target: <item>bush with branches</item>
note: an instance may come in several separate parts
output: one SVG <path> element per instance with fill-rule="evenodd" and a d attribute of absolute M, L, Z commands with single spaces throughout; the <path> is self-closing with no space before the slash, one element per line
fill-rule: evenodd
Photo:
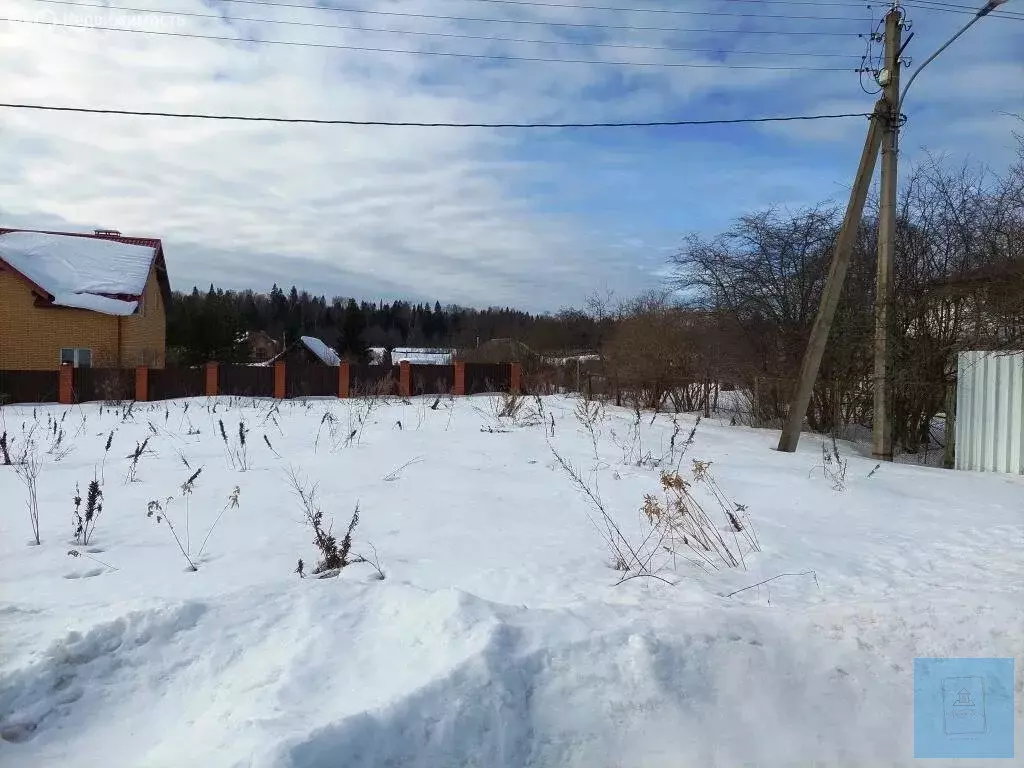
<path fill-rule="evenodd" d="M 299 501 L 305 522 L 313 532 L 313 540 L 320 556 L 312 571 L 313 576 L 324 578 L 337 575 L 343 569 L 355 563 L 367 563 L 373 567 L 379 579 L 384 580 L 384 573 L 380 567 L 374 548 L 374 556 L 370 558 L 352 552 L 354 530 L 359 522 L 359 507 L 357 503 L 340 542 L 333 532 L 333 521 L 325 521 L 323 512 L 318 499 L 318 484 L 303 480 L 294 469 L 289 469 L 287 476 L 288 483 Z M 305 576 L 305 562 L 300 558 L 294 572 L 301 577 Z"/>

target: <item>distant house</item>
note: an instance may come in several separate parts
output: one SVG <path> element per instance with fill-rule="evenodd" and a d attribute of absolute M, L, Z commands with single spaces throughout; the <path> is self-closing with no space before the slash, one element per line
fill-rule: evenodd
<path fill-rule="evenodd" d="M 474 348 L 469 348 L 460 351 L 459 357 L 468 362 L 494 363 L 501 362 L 521 362 L 526 369 L 532 370 L 539 366 L 541 355 L 522 342 L 514 339 L 506 338 L 498 338 L 489 340 L 479 344 Z"/>
<path fill-rule="evenodd" d="M 383 347 L 369 347 L 371 364 L 396 365 L 404 361 L 414 365 L 451 365 L 453 357 L 453 351 L 449 349 L 406 347 L 387 348 Z"/>
<path fill-rule="evenodd" d="M 0 370 L 45 370 L 58 368 L 63 362 L 78 367 L 164 367 L 166 348 L 166 308 L 171 296 L 162 244 L 159 239 L 126 237 L 113 230 L 96 230 L 93 234 L 0 229 Z"/>
<path fill-rule="evenodd" d="M 284 351 L 267 361 L 267 365 L 279 361 L 283 361 L 289 364 L 306 365 L 320 365 L 338 367 L 341 361 L 340 357 L 335 350 L 316 337 L 302 336 L 298 341 L 288 346 Z"/>
<path fill-rule="evenodd" d="M 279 342 L 264 331 L 250 331 L 242 338 L 241 343 L 248 347 L 250 358 L 253 362 L 264 362 L 274 357 L 279 353 L 281 345 Z"/>

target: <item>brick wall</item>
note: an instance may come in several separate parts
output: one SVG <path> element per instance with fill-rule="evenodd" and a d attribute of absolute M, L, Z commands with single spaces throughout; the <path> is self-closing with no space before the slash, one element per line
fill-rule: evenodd
<path fill-rule="evenodd" d="M 152 270 L 148 279 L 140 312 L 135 315 L 122 318 L 122 356 L 121 367 L 130 367 L 145 366 L 153 368 L 163 368 L 165 363 L 166 327 L 166 313 L 155 270 Z"/>
<path fill-rule="evenodd" d="M 61 347 L 83 347 L 92 349 L 92 364 L 96 366 L 117 364 L 117 318 L 89 311 L 72 309 L 40 308 L 34 306 L 35 296 L 21 278 L 4 270 L 0 275 L 0 369 L 19 370 L 51 370 L 59 368 Z"/>
<path fill-rule="evenodd" d="M 53 370 L 59 368 L 61 347 L 91 348 L 93 367 L 132 367 L 145 364 L 155 367 L 164 367 L 166 320 L 162 299 L 154 272 L 147 283 L 144 315 L 120 318 L 122 349 L 118 350 L 118 317 L 77 309 L 35 307 L 35 295 L 21 278 L 7 271 L 0 271 L 0 370 Z"/>

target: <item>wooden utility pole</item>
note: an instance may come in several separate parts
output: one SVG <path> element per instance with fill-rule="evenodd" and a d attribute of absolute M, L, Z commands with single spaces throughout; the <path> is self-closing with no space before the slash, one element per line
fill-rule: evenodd
<path fill-rule="evenodd" d="M 891 367 L 889 350 L 890 332 L 890 313 L 892 294 L 891 276 L 895 251 L 898 143 L 900 91 L 901 11 L 898 5 L 894 5 L 885 18 L 885 66 L 879 80 L 883 87 L 884 115 L 881 154 L 880 206 L 878 232 L 875 310 L 872 442 L 872 456 L 877 460 L 892 461 L 890 398 Z"/>
<path fill-rule="evenodd" d="M 778 451 L 791 452 L 795 451 L 836 310 L 840 297 L 872 177 L 882 138 L 885 109 L 884 97 L 877 102 L 870 120 L 865 142 L 843 222 L 836 241 L 828 275 L 803 361 L 798 381 L 791 399 L 786 421 L 778 445 Z"/>

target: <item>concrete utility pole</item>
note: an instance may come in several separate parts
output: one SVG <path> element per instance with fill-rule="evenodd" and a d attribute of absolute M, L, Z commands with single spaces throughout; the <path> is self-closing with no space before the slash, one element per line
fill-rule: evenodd
<path fill-rule="evenodd" d="M 841 293 L 874 170 L 882 138 L 885 105 L 883 97 L 876 104 L 869 125 L 857 172 L 842 225 L 836 241 L 828 275 L 803 361 L 799 378 L 790 405 L 778 446 L 778 451 L 795 452 L 802 427 Z"/>
<path fill-rule="evenodd" d="M 879 77 L 885 103 L 881 152 L 880 206 L 878 228 L 875 310 L 872 442 L 872 457 L 886 462 L 892 460 L 891 421 L 889 412 L 890 362 L 889 358 L 890 310 L 892 292 L 891 275 L 895 252 L 899 114 L 900 96 L 899 86 L 902 12 L 896 3 L 885 17 L 885 65 Z"/>
<path fill-rule="evenodd" d="M 886 16 L 885 39 L 885 68 L 878 78 L 884 93 L 875 106 L 860 163 L 816 318 L 778 447 L 780 451 L 791 452 L 795 451 L 839 298 L 879 148 L 884 138 L 876 297 L 873 456 L 887 460 L 892 459 L 891 424 L 888 413 L 888 371 L 889 311 L 891 300 L 890 276 L 895 243 L 898 131 L 902 104 L 910 85 L 921 71 L 977 21 L 988 15 L 1008 0 L 988 0 L 975 16 L 913 72 L 902 94 L 899 93 L 899 56 L 901 52 L 901 12 L 897 1 Z"/>

